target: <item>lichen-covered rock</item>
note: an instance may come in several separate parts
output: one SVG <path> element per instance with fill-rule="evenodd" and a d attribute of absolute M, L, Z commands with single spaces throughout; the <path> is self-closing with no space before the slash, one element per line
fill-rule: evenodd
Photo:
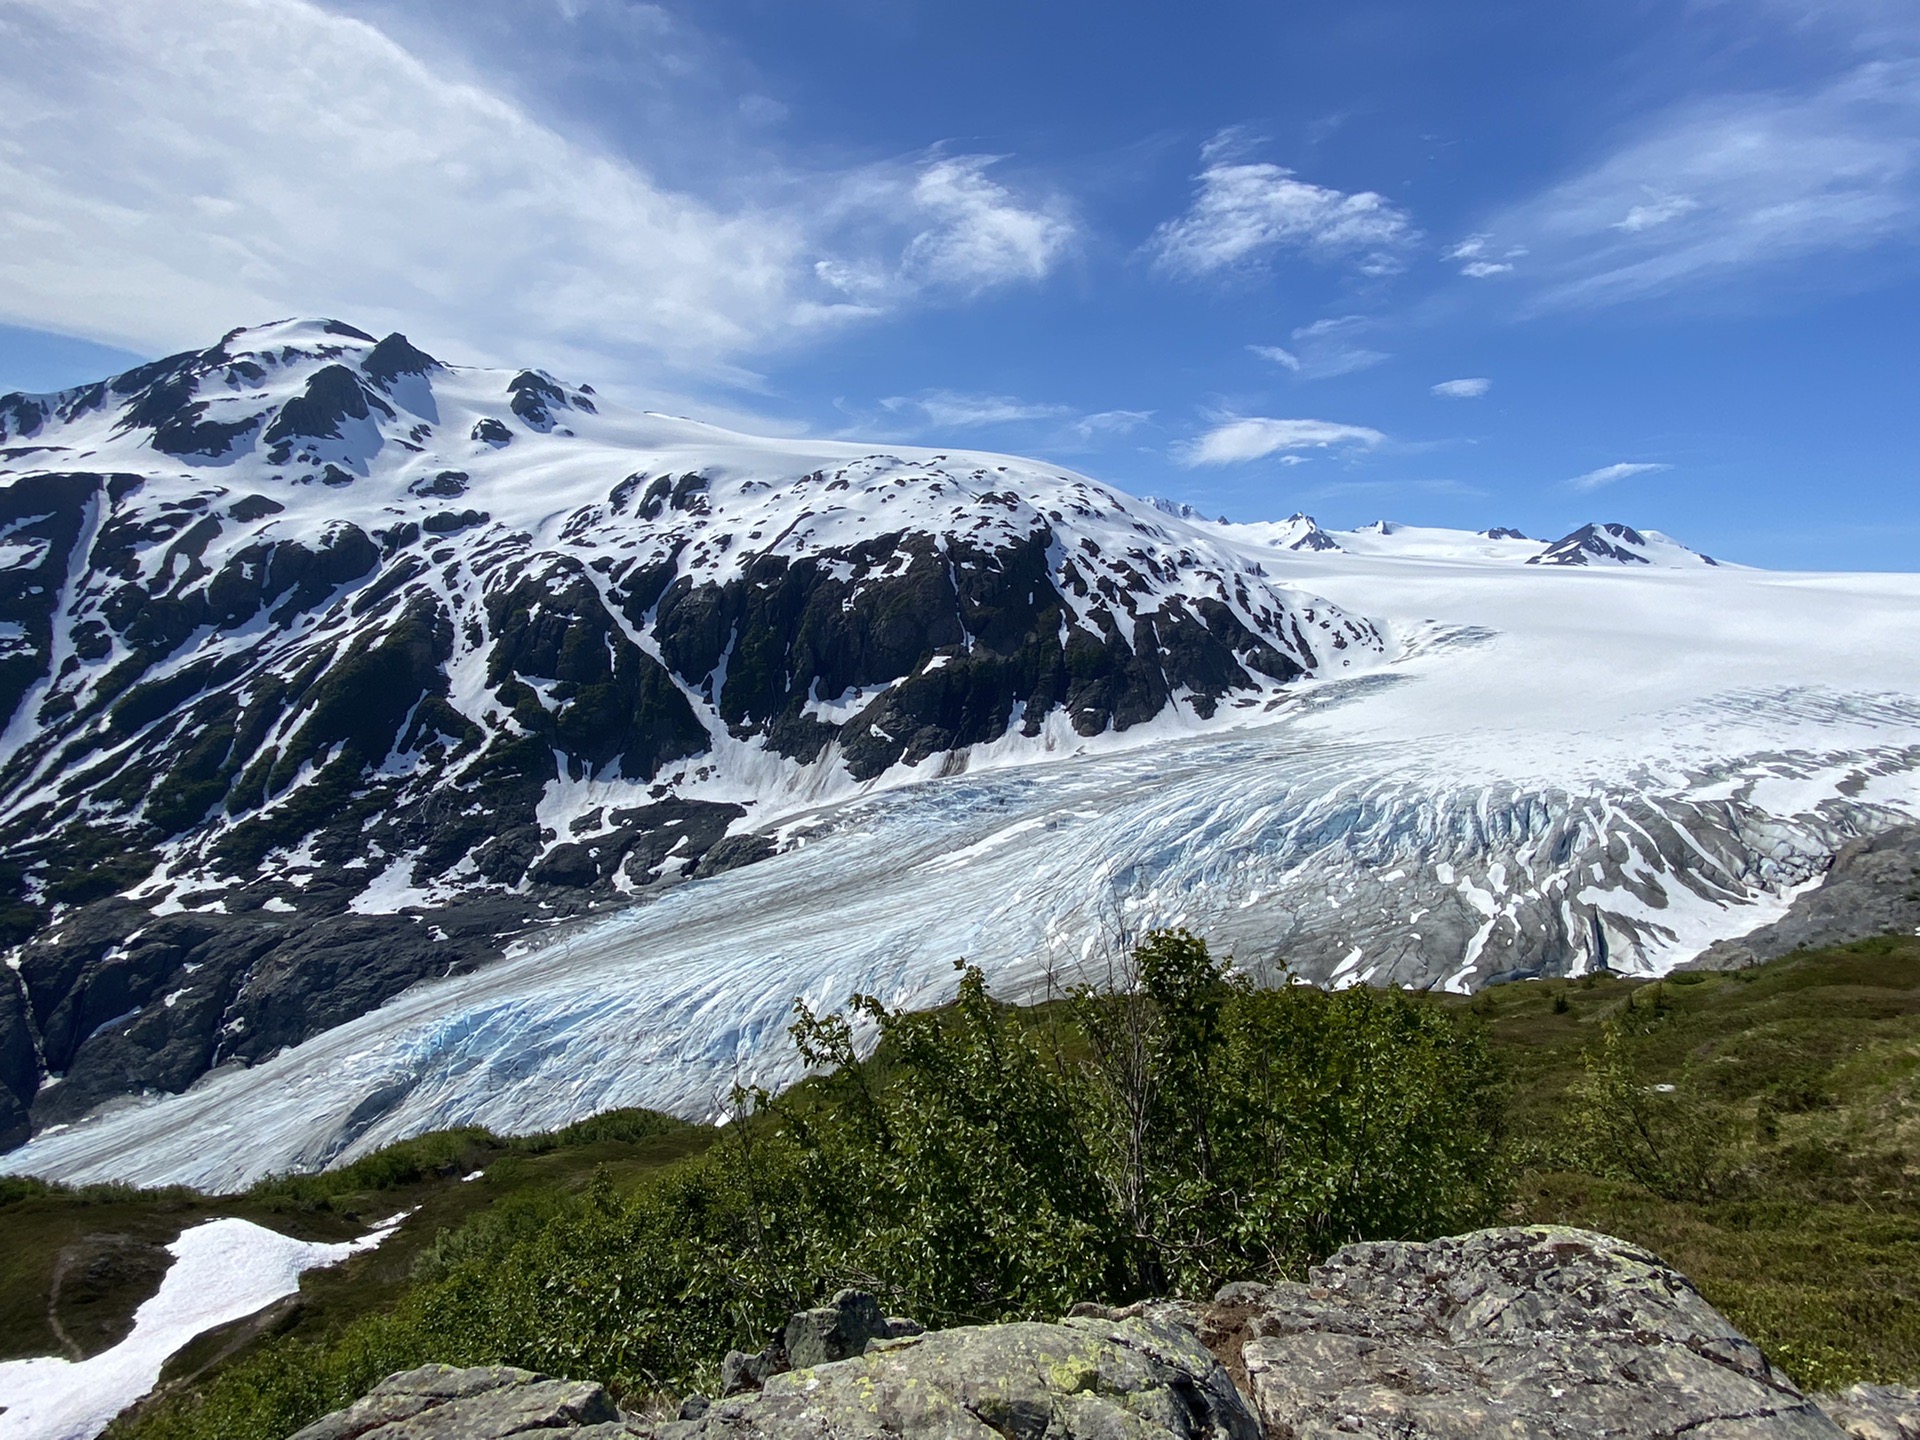
<path fill-rule="evenodd" d="M 1488 1230 L 1432 1243 L 1363 1243 L 1340 1250 L 1304 1284 L 1228 1287 L 1202 1325 L 1216 1345 L 1237 1339 L 1247 1383 L 1271 1440 L 1343 1435 L 1532 1440 L 1613 1437 L 1838 1437 L 1844 1433 L 1682 1276 L 1642 1249 L 1592 1232 L 1542 1226 Z"/>
<path fill-rule="evenodd" d="M 1007 1440 L 1259 1440 L 1259 1425 L 1221 1366 L 1188 1329 L 1147 1318 L 1114 1321 L 1076 1317 L 1059 1324 L 1021 1323 L 963 1328 L 871 1342 L 866 1355 L 771 1377 L 759 1392 L 717 1401 L 696 1420 L 666 1422 L 650 1428 L 654 1440 Z"/>
<path fill-rule="evenodd" d="M 1867 1384 L 1856 1384 L 1845 1391 L 1814 1396 L 1821 1409 L 1853 1440 L 1920 1440 L 1920 1391 L 1911 1387 Z"/>
<path fill-rule="evenodd" d="M 789 1367 L 797 1369 L 843 1360 L 862 1354 L 869 1340 L 889 1337 L 888 1323 L 876 1297 L 864 1291 L 844 1289 L 834 1295 L 828 1304 L 794 1314 L 783 1332 Z"/>
<path fill-rule="evenodd" d="M 782 1332 L 758 1353 L 750 1354 L 736 1350 L 723 1357 L 720 1390 L 723 1397 L 758 1389 L 774 1374 L 847 1359 L 863 1354 L 869 1342 L 924 1334 L 923 1327 L 909 1318 L 885 1316 L 877 1298 L 869 1292 L 850 1288 L 840 1290 L 824 1305 L 793 1314 Z"/>
<path fill-rule="evenodd" d="M 291 1440 L 494 1440 L 498 1437 L 568 1431 L 579 1440 L 611 1440 L 632 1433 L 604 1389 L 596 1384 L 554 1379 L 517 1368 L 499 1366 L 458 1369 L 442 1365 L 430 1365 L 389 1377 L 352 1406 L 329 1415 L 298 1432 Z"/>

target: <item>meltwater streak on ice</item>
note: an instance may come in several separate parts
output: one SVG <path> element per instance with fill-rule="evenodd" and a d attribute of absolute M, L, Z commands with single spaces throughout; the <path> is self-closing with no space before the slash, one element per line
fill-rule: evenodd
<path fill-rule="evenodd" d="M 322 1166 L 427 1130 L 473 1123 L 508 1132 L 550 1128 L 611 1106 L 644 1104 L 701 1119 L 718 1114 L 735 1079 L 780 1086 L 799 1074 L 785 1031 L 794 997 L 830 1006 L 857 990 L 920 1006 L 950 995 L 956 958 L 982 964 L 1002 996 L 1033 996 L 1055 977 L 1100 979 L 1100 941 L 1159 925 L 1188 924 L 1270 979 L 1282 958 L 1314 981 L 1464 984 L 1533 967 L 1658 969 L 1773 917 L 1847 836 L 1915 814 L 1920 701 L 1798 693 L 1738 706 L 1677 717 L 1666 757 L 1618 766 L 1601 745 L 1554 779 L 1463 781 L 1454 748 L 1335 744 L 1288 724 L 1152 750 L 937 781 L 832 810 L 790 852 L 552 939 L 469 976 L 427 985 L 253 1068 L 210 1077 L 189 1093 L 127 1108 L 33 1140 L 2 1167 L 73 1181 L 114 1179 L 229 1189 L 275 1171 Z"/>

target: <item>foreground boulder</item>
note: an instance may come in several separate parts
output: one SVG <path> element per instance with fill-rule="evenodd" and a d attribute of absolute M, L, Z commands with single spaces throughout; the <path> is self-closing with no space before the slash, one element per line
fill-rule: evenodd
<path fill-rule="evenodd" d="M 1337 1434 L 1434 1437 L 1514 1437 L 1675 1436 L 1717 1440 L 1721 1437 L 1836 1437 L 1845 1433 L 1679 1275 L 1643 1249 L 1591 1232 L 1545 1226 L 1484 1231 L 1428 1244 L 1377 1243 L 1348 1246 L 1312 1271 L 1307 1284 L 1228 1287 L 1202 1317 L 1203 1334 L 1229 1348 L 1237 1338 L 1247 1386 L 1272 1440 Z"/>
<path fill-rule="evenodd" d="M 456 1369 L 432 1364 L 389 1377 L 351 1407 L 331 1414 L 299 1431 L 293 1440 L 468 1440 L 564 1430 L 595 1437 L 617 1437 L 629 1432 L 604 1388 L 595 1384 L 553 1379 L 509 1366 Z"/>
<path fill-rule="evenodd" d="M 1159 1302 L 1112 1310 L 1085 1304 L 1058 1324 L 1014 1323 L 908 1335 L 912 1323 L 884 1317 L 872 1296 L 850 1290 L 799 1316 L 758 1356 L 729 1356 L 735 1383 L 756 1387 L 712 1402 L 692 1396 L 673 1420 L 621 1416 L 602 1389 L 501 1367 L 459 1371 L 433 1366 L 390 1378 L 354 1406 L 304 1429 L 293 1440 L 494 1440 L 566 1430 L 596 1440 L 1303 1440 L 1359 1435 L 1411 1440 L 1687 1437 L 1691 1440 L 1920 1440 L 1920 1395 L 1902 1387 L 1862 1385 L 1835 1396 L 1807 1398 L 1679 1274 L 1642 1249 L 1592 1232 L 1546 1226 L 1488 1230 L 1430 1243 L 1368 1243 L 1343 1248 L 1300 1284 L 1227 1286 L 1211 1303 Z"/>
<path fill-rule="evenodd" d="M 1112 1321 L 1079 1316 L 1056 1324 L 1021 1323 L 961 1328 L 869 1343 L 864 1356 L 771 1376 L 758 1392 L 721 1399 L 693 1419 L 662 1423 L 644 1431 L 656 1440 L 828 1440 L 898 1440 L 908 1436 L 961 1440 L 1191 1440 L 1259 1440 L 1260 1426 L 1223 1368 L 1188 1328 L 1146 1316 Z"/>
<path fill-rule="evenodd" d="M 1843 1391 L 1816 1397 L 1823 1410 L 1854 1440 L 1920 1440 L 1920 1392 L 1910 1387 L 1867 1384 L 1857 1384 Z"/>
<path fill-rule="evenodd" d="M 723 1397 L 760 1388 L 773 1375 L 863 1355 L 870 1341 L 918 1336 L 924 1328 L 908 1318 L 885 1316 L 876 1297 L 859 1289 L 842 1289 L 825 1305 L 795 1313 L 781 1332 L 758 1353 L 729 1352 L 722 1362 L 720 1392 Z"/>

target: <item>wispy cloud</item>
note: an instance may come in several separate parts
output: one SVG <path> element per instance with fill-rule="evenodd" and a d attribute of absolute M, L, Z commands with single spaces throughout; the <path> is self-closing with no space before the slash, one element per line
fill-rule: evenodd
<path fill-rule="evenodd" d="M 1460 399 L 1476 399 L 1485 396 L 1492 387 L 1492 379 L 1485 377 L 1468 377 L 1441 382 L 1431 386 L 1431 393 L 1437 397 Z"/>
<path fill-rule="evenodd" d="M 1374 322 L 1360 315 L 1323 319 L 1295 329 L 1290 334 L 1291 348 L 1274 345 L 1249 345 L 1250 352 L 1306 379 L 1330 378 L 1363 370 L 1391 358 L 1389 354 L 1358 343 L 1355 338 L 1373 328 Z"/>
<path fill-rule="evenodd" d="M 996 158 L 973 156 L 935 161 L 915 177 L 912 190 L 913 207 L 930 222 L 906 245 L 902 273 L 906 282 L 944 285 L 971 294 L 1005 283 L 1043 279 L 1074 242 L 1077 229 L 1058 204 L 1043 208 L 1024 202 L 985 173 Z"/>
<path fill-rule="evenodd" d="M 1387 436 L 1375 429 L 1315 419 L 1294 419 L 1222 416 L 1214 427 L 1176 450 L 1175 459 L 1189 467 L 1246 463 L 1279 454 L 1284 461 L 1299 461 L 1299 452 L 1340 447 L 1371 448 L 1385 442 Z"/>
<path fill-rule="evenodd" d="M 1023 401 L 1013 397 L 965 393 L 948 390 L 931 390 L 915 396 L 888 396 L 879 402 L 885 410 L 896 413 L 915 411 L 933 425 L 948 428 L 965 428 L 1059 419 L 1073 414 L 1069 407 Z"/>
<path fill-rule="evenodd" d="M 1498 259 L 1490 257 L 1489 246 L 1492 236 L 1484 232 L 1470 236 L 1443 252 L 1443 259 L 1452 262 L 1463 262 L 1459 273 L 1470 278 L 1484 278 L 1512 272 L 1515 267 L 1512 262 L 1528 252 L 1524 246 L 1511 245 L 1505 248 Z"/>
<path fill-rule="evenodd" d="M 1418 235 L 1407 214 L 1375 191 L 1346 192 L 1305 181 L 1283 166 L 1238 158 L 1245 141 L 1237 132 L 1225 132 L 1204 148 L 1196 195 L 1186 215 L 1159 225 L 1147 245 L 1159 268 L 1184 276 L 1203 276 L 1248 265 L 1283 249 L 1297 251 L 1317 260 L 1352 263 L 1365 273 L 1384 274 L 1399 270 Z"/>
<path fill-rule="evenodd" d="M 1104 437 L 1127 434 L 1152 420 L 1153 411 L 1115 409 L 1083 415 L 1071 422 L 1071 427 L 1080 438 L 1090 441 Z"/>
<path fill-rule="evenodd" d="M 1073 244 L 1075 222 L 1055 201 L 1023 198 L 989 173 L 990 157 L 942 155 L 837 174 L 716 176 L 714 201 L 663 184 L 639 162 L 558 130 L 479 80 L 424 61 L 377 27 L 297 0 L 12 0 L 0 14 L 0 187 L 1 319 L 155 351 L 201 341 L 231 325 L 287 313 L 332 313 L 368 326 L 396 326 L 461 358 L 579 363 L 576 357 L 637 356 L 675 374 L 716 375 L 794 339 L 905 306 L 1043 278 Z"/>
<path fill-rule="evenodd" d="M 1496 240 L 1526 248 L 1534 309 L 1589 307 L 1672 294 L 1764 275 L 1795 261 L 1839 277 L 1844 256 L 1920 240 L 1920 59 L 1884 59 L 1862 64 L 1809 90 L 1722 96 L 1671 110 L 1628 138 L 1594 166 L 1493 219 L 1472 254 L 1492 254 Z"/>
<path fill-rule="evenodd" d="M 913 416 L 937 430 L 955 431 L 1014 425 L 1041 426 L 1041 442 L 1073 448 L 1127 434 L 1152 420 L 1151 411 L 1124 409 L 1084 412 L 1067 405 L 1022 400 L 1015 397 L 937 389 L 910 396 L 886 397 L 879 402 L 882 410 L 895 417 Z"/>
<path fill-rule="evenodd" d="M 1634 462 L 1620 462 L 1592 470 L 1565 482 L 1567 488 L 1583 493 L 1597 490 L 1633 476 L 1669 470 L 1674 467 L 1664 463 Z"/>

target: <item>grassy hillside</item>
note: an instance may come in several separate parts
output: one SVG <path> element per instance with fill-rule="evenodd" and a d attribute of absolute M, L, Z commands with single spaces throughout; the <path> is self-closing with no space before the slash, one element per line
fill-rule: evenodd
<path fill-rule="evenodd" d="M 710 1331 L 689 1323 L 684 1354 L 745 1342 L 816 1266 L 819 1284 L 866 1278 L 780 1228 L 792 1216 L 755 1207 L 753 1147 L 774 1133 L 763 1119 L 725 1133 L 632 1113 L 590 1121 L 554 1136 L 506 1141 L 473 1131 L 421 1138 L 334 1174 L 271 1183 L 227 1200 L 115 1190 L 72 1193 L 8 1181 L 0 1193 L 0 1227 L 24 1240 L 0 1254 L 0 1347 L 10 1354 L 56 1351 L 50 1313 L 83 1349 L 107 1343 L 158 1274 L 132 1260 L 101 1266 L 101 1284 L 73 1286 L 99 1236 L 128 1236 L 131 1255 L 212 1214 L 238 1214 L 311 1238 L 337 1239 L 404 1208 L 416 1212 L 382 1249 L 308 1278 L 299 1304 L 261 1324 L 203 1340 L 171 1367 L 172 1395 L 116 1426 L 116 1437 L 276 1436 L 379 1373 L 429 1355 L 458 1363 L 500 1357 L 602 1379 L 652 1375 L 676 1389 L 659 1356 L 618 1352 L 603 1331 L 646 1330 L 650 1316 L 713 1315 Z M 1634 1240 L 1664 1256 L 1809 1388 L 1920 1376 L 1920 939 L 1897 937 L 1792 956 L 1749 971 L 1642 982 L 1603 977 L 1503 985 L 1471 999 L 1421 998 L 1494 1056 L 1502 1077 L 1500 1114 L 1479 1116 L 1503 1150 L 1501 1217 L 1585 1225 Z M 891 1048 L 878 1065 L 811 1083 L 787 1103 L 799 1125 L 863 1103 L 861 1086 L 911 1097 L 916 1066 L 944 1062 L 911 1046 Z M 1084 1016 L 1031 1012 L 1004 1016 L 1042 1068 L 1088 1056 Z M 1050 1230 L 1014 1229 L 994 1243 L 1032 1245 L 1035 1272 L 1057 1262 Z M 713 1294 L 662 1283 L 706 1265 L 732 1268 Z M 69 1256 L 60 1294 L 48 1303 L 59 1256 Z M 1006 1193 L 1007 1208 L 1032 1207 L 1032 1193 Z M 524 1348 L 534 1331 L 553 1337 L 539 1354 Z M 1044 1306 L 1016 1298 L 993 1313 Z"/>
<path fill-rule="evenodd" d="M 1861 1379 L 1911 1381 L 1920 1376 L 1920 938 L 1892 937 L 1834 949 L 1804 952 L 1743 972 L 1675 975 L 1661 982 L 1555 981 L 1497 987 L 1472 1001 L 1509 1071 L 1517 1215 L 1604 1230 L 1643 1244 L 1673 1264 L 1805 1386 L 1827 1388 Z M 1617 1114 L 1627 1097 L 1584 1064 L 1609 1021 L 1616 1027 L 1634 1086 L 1647 1135 L 1593 1137 L 1584 1111 L 1605 1103 Z"/>

